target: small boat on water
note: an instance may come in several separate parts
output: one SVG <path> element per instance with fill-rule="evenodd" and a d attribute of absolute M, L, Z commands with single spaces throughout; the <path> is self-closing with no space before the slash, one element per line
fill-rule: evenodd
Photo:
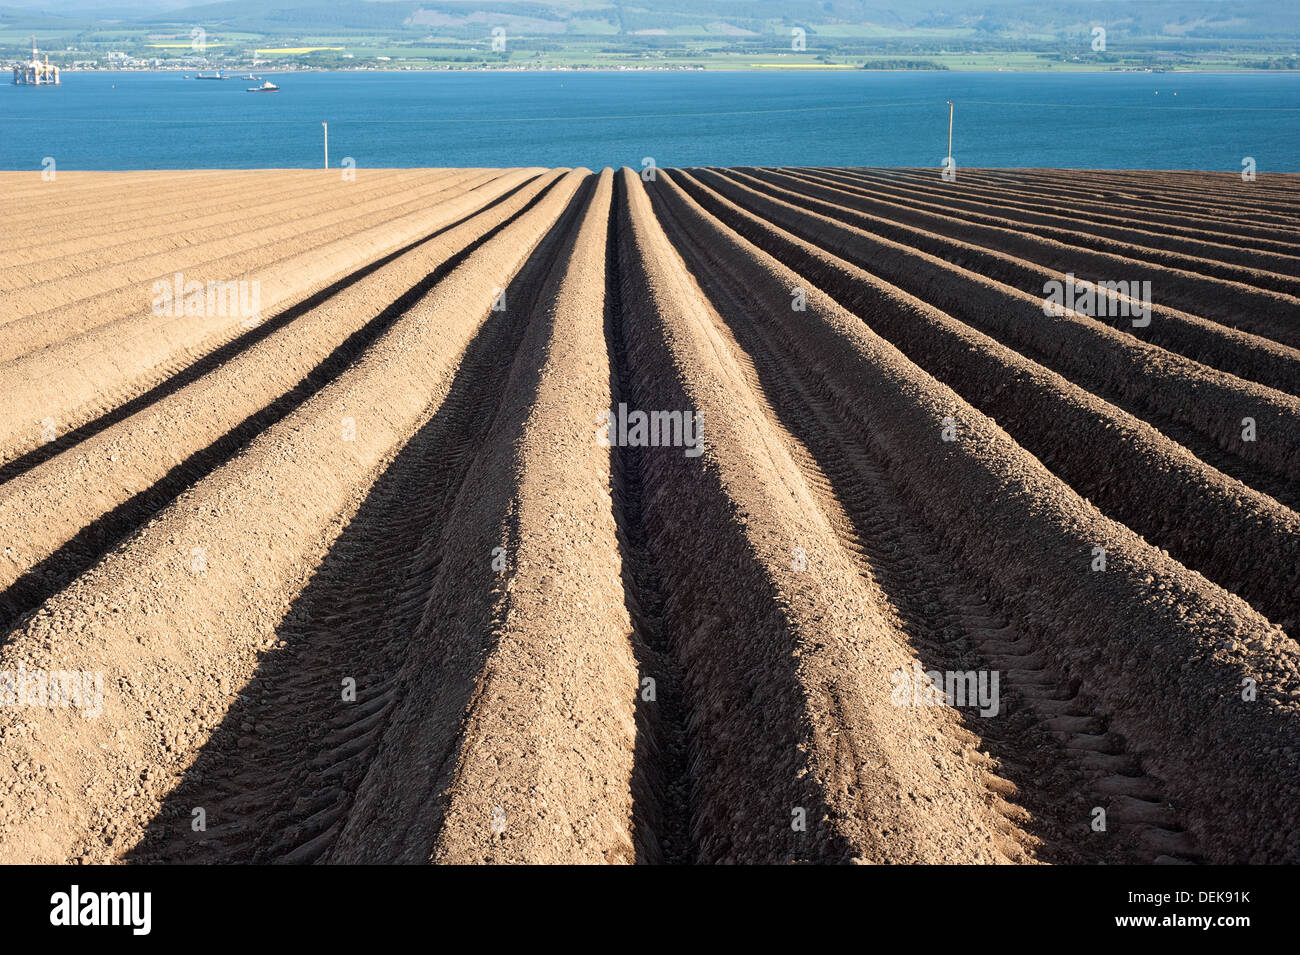
<path fill-rule="evenodd" d="M 243 80 L 248 81 L 252 81 L 256 82 L 262 80 L 262 77 L 254 75 L 250 73 L 242 77 Z"/>
<path fill-rule="evenodd" d="M 271 93 L 279 91 L 279 87 L 271 82 L 266 80 L 260 87 L 251 87 L 247 89 L 248 92 L 261 93 Z"/>

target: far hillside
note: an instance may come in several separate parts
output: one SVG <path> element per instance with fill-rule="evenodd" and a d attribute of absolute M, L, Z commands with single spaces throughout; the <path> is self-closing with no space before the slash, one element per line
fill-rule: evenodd
<path fill-rule="evenodd" d="M 1097 0 L 1093 2 L 987 2 L 980 0 L 684 0 L 504 2 L 477 0 L 238 0 L 186 5 L 182 0 L 11 0 L 0 8 L 0 56 L 13 58 L 30 49 L 30 36 L 66 66 L 144 68 L 257 64 L 259 60 L 287 67 L 452 68 L 615 67 L 1119 70 L 1123 69 L 1300 69 L 1300 5 L 1262 0 Z"/>

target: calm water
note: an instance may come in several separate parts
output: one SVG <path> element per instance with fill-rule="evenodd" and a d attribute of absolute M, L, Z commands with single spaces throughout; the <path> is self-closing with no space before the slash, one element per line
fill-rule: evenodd
<path fill-rule="evenodd" d="M 1243 156 L 1255 157 L 1259 171 L 1300 171 L 1300 75 L 854 73 L 309 73 L 273 76 L 283 90 L 275 95 L 246 94 L 247 81 L 199 82 L 168 74 L 69 73 L 59 89 L 0 87 L 0 169 L 40 169 L 43 157 L 53 156 L 59 169 L 314 167 L 322 164 L 321 121 L 329 122 L 331 165 L 351 156 L 359 167 L 543 165 L 636 166 L 648 155 L 660 166 L 763 164 L 937 166 L 946 152 L 947 99 L 957 102 L 954 154 L 958 166 L 1240 169 Z"/>

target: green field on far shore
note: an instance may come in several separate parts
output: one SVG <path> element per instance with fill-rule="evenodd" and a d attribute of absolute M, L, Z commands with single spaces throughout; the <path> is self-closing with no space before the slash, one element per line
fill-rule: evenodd
<path fill-rule="evenodd" d="M 0 28 L 0 60 L 20 61 L 29 57 L 33 32 L 43 56 L 68 69 L 239 69 L 267 66 L 296 69 L 693 69 L 716 70 L 833 70 L 856 69 L 1046 72 L 1300 70 L 1300 57 L 1295 43 L 1252 41 L 1220 46 L 1172 43 L 1164 40 L 1113 42 L 1107 51 L 1093 52 L 1085 38 L 1065 41 L 1048 37 L 1021 38 L 1002 44 L 964 30 L 917 30 L 899 34 L 855 24 L 823 26 L 801 38 L 807 48 L 799 50 L 785 32 L 751 36 L 697 35 L 668 29 L 655 34 L 572 33 L 508 34 L 504 50 L 496 49 L 486 27 L 481 35 L 427 33 L 419 37 L 354 30 L 326 33 L 205 29 L 197 41 L 190 29 L 127 28 L 119 24 L 42 30 Z M 599 22 L 572 21 L 570 27 L 597 30 Z"/>

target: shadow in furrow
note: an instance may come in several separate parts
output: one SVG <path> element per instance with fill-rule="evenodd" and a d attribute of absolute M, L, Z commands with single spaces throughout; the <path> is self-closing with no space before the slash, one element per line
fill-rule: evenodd
<path fill-rule="evenodd" d="M 642 491 L 639 520 L 652 562 L 662 577 L 661 655 L 675 662 L 682 686 L 681 724 L 686 742 L 685 776 L 678 790 L 686 792 L 692 861 L 704 863 L 846 862 L 856 850 L 838 824 L 819 782 L 809 770 L 806 685 L 801 682 L 799 651 L 806 636 L 783 605 L 783 597 L 738 512 L 738 504 L 718 468 L 708 466 L 708 438 L 704 457 L 690 458 L 674 447 L 632 448 Z M 658 308 L 678 309 L 677 292 L 660 293 L 655 283 L 663 278 L 651 257 L 661 254 L 651 226 L 639 234 L 630 198 L 621 190 L 617 201 L 621 331 L 626 357 L 624 378 L 640 408 L 697 413 L 695 387 L 708 385 L 677 366 L 674 345 L 682 315 L 659 313 Z M 635 770 L 656 777 L 661 747 L 639 736 Z M 805 808 L 809 829 L 801 832 L 790 824 L 792 807 Z"/>
<path fill-rule="evenodd" d="M 536 393 L 540 362 L 511 361 L 529 332 L 537 296 L 594 185 L 594 178 L 583 186 L 510 285 L 520 289 L 508 312 L 490 312 L 461 359 L 445 399 L 384 469 L 278 627 L 276 647 L 262 655 L 257 671 L 124 861 L 143 863 L 324 863 L 362 787 L 383 734 L 412 690 L 405 677 L 412 655 L 432 652 L 411 643 L 440 588 L 474 586 L 467 581 L 445 581 L 443 559 L 460 541 L 448 539 L 453 515 L 484 490 L 466 483 L 475 462 L 494 432 L 522 427 L 517 414 L 503 420 L 503 396 L 509 388 L 525 396 L 511 406 L 526 414 Z M 451 732 L 476 691 L 478 672 L 455 672 L 438 687 L 438 713 L 453 714 Z M 510 493 L 489 503 L 511 548 L 519 536 Z M 448 616 L 446 640 L 487 640 L 486 632 L 463 633 L 463 622 Z M 193 831 L 193 811 L 204 807 L 207 831 Z M 416 769 L 421 777 L 443 775 L 437 766 Z M 485 651 L 475 643 L 467 655 L 480 661 Z M 444 807 L 429 805 L 428 812 L 440 818 Z M 356 688 L 354 702 L 343 698 L 349 686 Z M 395 834 L 385 846 L 403 841 Z"/>
<path fill-rule="evenodd" d="M 955 708 L 964 726 L 998 762 L 994 774 L 986 777 L 990 798 L 1011 825 L 1018 827 L 1038 841 L 1037 858 L 1048 863 L 1145 863 L 1161 853 L 1150 848 L 1150 840 L 1175 842 L 1183 832 L 1171 818 L 1167 825 L 1152 827 L 1131 820 L 1117 810 L 1112 838 L 1099 841 L 1082 821 L 1103 794 L 1096 787 L 1114 787 L 1120 776 L 1129 781 L 1126 787 L 1158 801 L 1158 788 L 1107 725 L 1104 715 L 1093 714 L 1080 696 L 1078 680 L 1069 680 L 1033 651 L 1033 641 L 1021 638 L 1014 623 L 992 609 L 979 581 L 963 579 L 928 543 L 936 533 L 905 512 L 905 500 L 889 477 L 889 464 L 819 385 L 815 370 L 805 364 L 759 307 L 724 282 L 658 191 L 650 194 L 667 233 L 745 353 L 744 361 L 784 431 L 795 441 L 792 457 L 822 498 L 832 527 L 864 576 L 875 581 L 898 614 L 901 631 L 927 671 L 976 672 L 998 670 L 1008 679 L 999 719 L 983 719 L 972 709 Z M 1038 705 L 1062 724 L 1086 724 L 1087 736 L 1099 740 L 1097 753 L 1082 746 L 1085 734 L 1064 731 L 1035 707 L 1035 700 L 1050 700 Z M 998 653 L 991 648 L 1006 644 L 1017 649 Z"/>
<path fill-rule="evenodd" d="M 466 222 L 492 209 L 535 180 L 535 175 L 466 215 L 415 240 L 341 277 L 330 284 L 214 350 L 147 391 L 112 410 L 0 466 L 0 486 L 44 462 L 176 392 L 231 360 L 277 331 L 318 307 L 342 291 L 399 258 Z M 490 234 L 480 239 L 479 244 L 489 238 Z"/>
<path fill-rule="evenodd" d="M 518 213 L 455 253 L 343 342 L 293 388 L 210 444 L 173 468 L 160 480 L 90 523 L 54 553 L 31 568 L 0 595 L 0 630 L 9 631 L 27 614 L 95 563 L 101 556 L 190 487 L 236 456 L 259 434 L 287 416 L 338 377 L 406 311 L 470 255 L 530 209 L 548 193 L 553 184 L 542 191 Z M 205 371 L 192 374 L 195 379 L 235 353 L 215 353 L 204 360 Z M 169 394 L 181 387 L 172 379 L 164 387 Z M 281 326 L 291 320 L 285 314 L 276 319 Z M 239 340 L 241 349 L 253 344 L 244 337 Z M 437 232 L 416 243 L 428 242 Z"/>
<path fill-rule="evenodd" d="M 664 634 L 664 598 L 661 575 L 651 552 L 645 522 L 645 480 L 635 450 L 611 443 L 611 488 L 624 587 L 625 604 L 635 629 L 632 642 L 639 675 L 654 680 L 654 700 L 647 700 L 638 688 L 634 772 L 632 785 L 637 863 L 685 864 L 694 860 L 690 836 L 689 783 L 687 775 L 686 721 L 680 670 Z M 616 175 L 609 219 L 606 252 L 606 299 L 605 334 L 610 360 L 610 394 L 614 406 L 623 401 L 630 407 L 640 407 L 628 366 L 619 258 L 619 207 L 627 199 L 622 178 Z"/>

